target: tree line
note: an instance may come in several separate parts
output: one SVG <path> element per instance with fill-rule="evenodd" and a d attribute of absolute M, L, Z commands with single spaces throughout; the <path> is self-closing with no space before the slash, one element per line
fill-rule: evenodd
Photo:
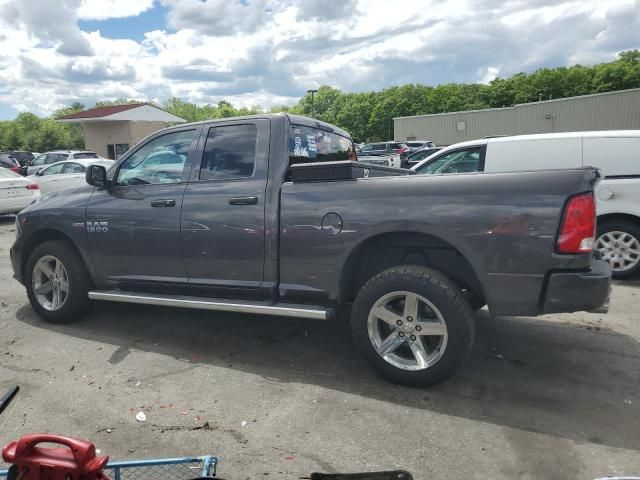
<path fill-rule="evenodd" d="M 616 61 L 589 66 L 576 65 L 569 67 L 543 68 L 530 73 L 519 73 L 507 78 L 497 78 L 487 84 L 467 84 L 451 83 L 434 86 L 410 84 L 388 88 L 374 92 L 345 93 L 329 86 L 321 86 L 313 97 L 307 93 L 294 106 L 278 106 L 271 108 L 269 112 L 284 112 L 312 116 L 336 125 L 350 132 L 359 141 L 373 141 L 393 139 L 392 120 L 395 117 L 512 106 L 517 104 L 640 87 L 640 49 L 620 53 Z M 88 109 L 84 104 L 76 103 L 56 111 L 50 118 L 41 118 L 29 112 L 20 113 L 15 120 L 0 122 L 0 150 L 18 150 L 43 151 L 66 148 L 84 148 L 82 130 L 79 124 L 55 122 L 56 118 Z M 237 108 L 227 101 L 222 101 L 217 104 L 198 105 L 178 98 L 170 98 L 158 106 L 190 122 L 195 121 L 261 113 L 265 111 L 260 105 Z M 97 103 L 94 107 L 116 104 L 138 102 L 129 98 Z"/>

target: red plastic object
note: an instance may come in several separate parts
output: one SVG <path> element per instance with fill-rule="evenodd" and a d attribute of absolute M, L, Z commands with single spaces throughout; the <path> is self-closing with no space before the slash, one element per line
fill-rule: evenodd
<path fill-rule="evenodd" d="M 9 443 L 2 449 L 2 456 L 5 462 L 12 464 L 17 468 L 17 476 L 22 480 L 109 480 L 102 472 L 109 459 L 109 456 L 96 457 L 95 446 L 91 443 L 84 440 L 49 434 L 31 434 Z M 51 448 L 39 447 L 40 443 L 51 443 L 65 446 Z"/>

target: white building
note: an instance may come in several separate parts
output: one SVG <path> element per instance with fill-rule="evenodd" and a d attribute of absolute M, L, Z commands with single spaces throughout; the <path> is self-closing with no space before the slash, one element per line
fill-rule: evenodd
<path fill-rule="evenodd" d="M 499 108 L 394 118 L 394 140 L 399 141 L 419 139 L 430 139 L 438 145 L 447 145 L 492 135 L 508 135 L 605 130 L 640 130 L 640 88 L 626 90 L 565 98 L 516 105 L 512 107 Z"/>

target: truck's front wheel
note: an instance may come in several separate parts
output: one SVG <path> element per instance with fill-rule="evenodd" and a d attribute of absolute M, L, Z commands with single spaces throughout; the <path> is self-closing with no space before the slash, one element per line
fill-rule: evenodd
<path fill-rule="evenodd" d="M 446 277 L 437 271 L 422 266 L 406 265 L 390 268 L 374 276 L 362 287 L 354 303 L 351 322 L 353 337 L 360 350 L 379 373 L 397 383 L 415 386 L 431 385 L 450 377 L 462 364 L 471 350 L 475 336 L 475 326 L 472 310 L 458 287 Z"/>
<path fill-rule="evenodd" d="M 38 315 L 47 321 L 54 323 L 64 323 L 69 322 L 86 312 L 90 304 L 87 294 L 90 284 L 90 280 L 80 256 L 68 242 L 59 240 L 45 242 L 36 247 L 27 260 L 25 275 L 25 282 L 30 303 Z"/>

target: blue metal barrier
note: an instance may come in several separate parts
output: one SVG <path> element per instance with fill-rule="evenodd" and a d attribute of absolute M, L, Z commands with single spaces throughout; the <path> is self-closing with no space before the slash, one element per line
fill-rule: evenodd
<path fill-rule="evenodd" d="M 142 460 L 109 462 L 103 472 L 113 480 L 188 480 L 199 477 L 214 477 L 218 460 L 216 456 L 197 456 L 195 457 L 188 457 Z M 8 474 L 8 470 L 0 470 L 0 477 L 6 477 Z"/>

